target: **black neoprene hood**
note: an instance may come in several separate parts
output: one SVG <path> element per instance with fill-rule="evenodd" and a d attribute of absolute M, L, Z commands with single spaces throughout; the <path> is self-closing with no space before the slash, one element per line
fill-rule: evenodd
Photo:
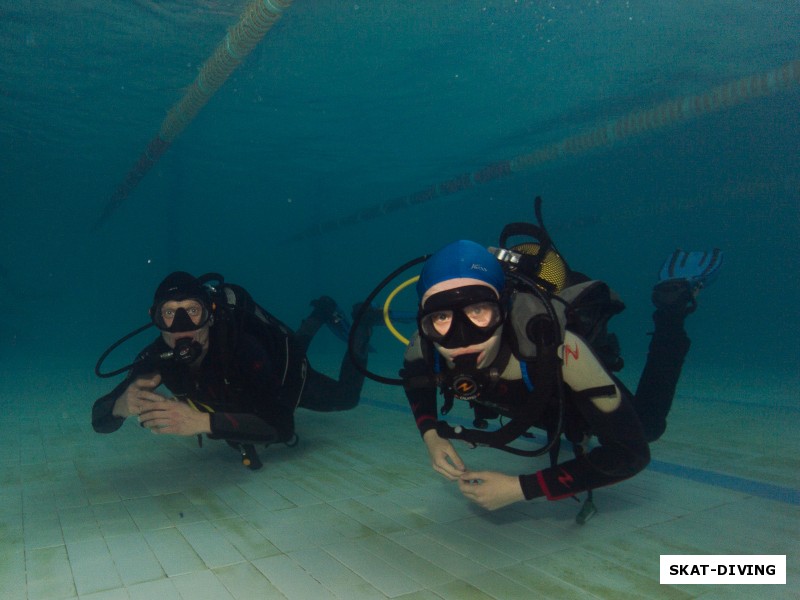
<path fill-rule="evenodd" d="M 159 285 L 154 295 L 153 304 L 154 307 L 168 301 L 179 301 L 189 299 L 196 299 L 204 304 L 208 307 L 210 303 L 208 292 L 195 276 L 183 271 L 177 271 L 168 275 Z"/>

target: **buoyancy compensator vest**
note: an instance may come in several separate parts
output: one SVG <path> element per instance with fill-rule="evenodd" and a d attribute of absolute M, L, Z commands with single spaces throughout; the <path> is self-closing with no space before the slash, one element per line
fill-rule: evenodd
<path fill-rule="evenodd" d="M 294 399 L 295 405 L 299 402 L 308 368 L 304 350 L 295 341 L 293 331 L 287 326 L 257 303 L 249 292 L 242 286 L 225 282 L 221 274 L 208 273 L 197 278 L 194 283 L 207 293 L 213 315 L 213 322 L 226 384 L 231 385 L 234 366 L 233 357 L 244 335 L 248 334 L 256 338 L 275 363 L 280 372 L 281 392 Z M 101 366 L 112 351 L 129 339 L 153 326 L 152 322 L 131 332 L 113 344 L 102 354 L 95 367 L 96 374 L 100 377 L 109 377 L 123 373 L 137 365 L 151 364 L 155 367 L 162 361 L 182 361 L 181 348 L 155 354 L 143 353 L 132 363 L 110 372 L 101 373 Z"/>
<path fill-rule="evenodd" d="M 488 248 L 503 265 L 506 276 L 508 315 L 505 325 L 513 356 L 519 363 L 520 375 L 528 392 L 525 406 L 519 407 L 509 422 L 492 432 L 450 426 L 440 420 L 437 430 L 442 437 L 461 439 L 476 445 L 487 445 L 513 453 L 532 456 L 543 454 L 554 447 L 565 426 L 564 383 L 575 393 L 588 396 L 599 409 L 610 412 L 620 403 L 620 393 L 608 372 L 621 370 L 623 363 L 616 337 L 606 329 L 609 319 L 623 310 L 624 305 L 616 294 L 602 281 L 593 280 L 570 268 L 555 246 L 541 219 L 541 198 L 536 197 L 535 212 L 538 223 L 511 223 L 501 231 L 499 248 Z M 545 406 L 556 418 L 546 425 L 549 442 L 539 450 L 525 451 L 510 447 L 509 443 L 538 423 Z M 458 369 L 447 371 L 438 368 L 438 383 L 443 395 L 445 413 L 459 397 L 451 380 L 461 377 Z M 498 416 L 478 395 L 468 398 L 475 414 L 474 425 L 485 428 L 485 418 Z M 422 340 L 417 340 L 419 355 L 429 358 L 435 350 L 426 347 Z M 516 236 L 525 236 L 525 241 L 510 246 L 509 239 Z"/>
<path fill-rule="evenodd" d="M 273 359 L 279 371 L 281 393 L 292 399 L 295 406 L 299 403 L 303 388 L 308 367 L 304 350 L 296 341 L 292 330 L 281 321 L 257 303 L 249 292 L 241 285 L 226 283 L 220 279 L 216 284 L 208 284 L 209 291 L 215 302 L 215 328 L 217 328 L 217 338 L 221 346 L 221 354 L 226 384 L 230 385 L 235 378 L 233 356 L 241 340 L 241 336 L 247 334 L 256 338 L 263 347 L 267 355 Z"/>

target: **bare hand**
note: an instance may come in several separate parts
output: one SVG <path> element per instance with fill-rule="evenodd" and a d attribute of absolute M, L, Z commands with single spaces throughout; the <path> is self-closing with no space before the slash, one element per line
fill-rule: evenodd
<path fill-rule="evenodd" d="M 465 469 L 465 465 L 453 447 L 449 440 L 440 437 L 434 428 L 425 432 L 423 438 L 430 454 L 433 469 L 449 480 L 454 481 L 461 477 Z"/>
<path fill-rule="evenodd" d="M 174 401 L 166 401 L 166 402 L 150 405 L 140 414 L 139 421 L 142 426 L 157 434 L 170 434 L 187 436 L 205 433 L 211 433 L 209 414 L 197 411 L 182 402 Z"/>
<path fill-rule="evenodd" d="M 483 508 L 491 511 L 525 499 L 518 477 L 490 471 L 481 471 L 477 472 L 465 471 L 459 479 L 459 488 L 463 495 Z"/>
<path fill-rule="evenodd" d="M 162 402 L 167 399 L 163 396 L 153 391 L 161 384 L 161 377 L 158 373 L 153 375 L 144 377 L 139 377 L 132 382 L 115 402 L 114 407 L 112 412 L 114 416 L 126 418 L 133 415 L 138 415 L 154 402 Z"/>

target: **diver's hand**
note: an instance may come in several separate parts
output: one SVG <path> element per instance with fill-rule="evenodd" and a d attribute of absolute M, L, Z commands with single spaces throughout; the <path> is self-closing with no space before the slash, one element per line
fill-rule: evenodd
<path fill-rule="evenodd" d="M 194 410 L 185 403 L 172 400 L 156 404 L 150 404 L 139 416 L 140 425 L 157 434 L 171 434 L 185 436 L 195 435 L 205 433 L 211 433 L 209 414 Z"/>
<path fill-rule="evenodd" d="M 138 415 L 154 402 L 162 402 L 167 399 L 163 396 L 153 391 L 161 384 L 161 377 L 158 373 L 153 375 L 138 377 L 132 382 L 115 402 L 112 412 L 114 416 L 125 418 L 134 415 Z"/>
<path fill-rule="evenodd" d="M 464 471 L 459 480 L 459 488 L 463 495 L 483 508 L 491 511 L 525 499 L 518 476 L 506 475 L 498 472 L 488 471 Z"/>
<path fill-rule="evenodd" d="M 423 434 L 423 439 L 426 445 L 431 458 L 431 462 L 433 469 L 451 481 L 455 481 L 461 476 L 465 469 L 465 465 L 453 447 L 449 440 L 440 437 L 435 429 L 430 429 Z"/>

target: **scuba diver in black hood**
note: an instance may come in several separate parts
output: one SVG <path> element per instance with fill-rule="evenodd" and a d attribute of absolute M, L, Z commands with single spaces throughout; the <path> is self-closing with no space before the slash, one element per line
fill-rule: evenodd
<path fill-rule="evenodd" d="M 684 328 L 684 318 L 696 309 L 696 293 L 712 281 L 722 263 L 722 252 L 674 252 L 664 265 L 652 295 L 655 326 L 646 363 L 635 395 L 611 373 L 623 368 L 617 341 L 606 329 L 607 320 L 625 307 L 607 285 L 570 270 L 541 227 L 543 242 L 532 251 L 510 252 L 463 240 L 450 244 L 427 258 L 416 286 L 419 300 L 417 330 L 407 346 L 401 380 L 383 379 L 387 383 L 402 381 L 417 426 L 428 449 L 434 470 L 457 484 L 465 497 L 490 511 L 515 502 L 543 496 L 556 501 L 588 490 L 589 496 L 577 520 L 581 524 L 595 512 L 590 490 L 628 479 L 649 464 L 649 443 L 662 436 L 682 366 L 690 344 Z M 526 456 L 550 455 L 550 466 L 531 474 L 512 476 L 498 472 L 469 470 L 450 440 L 459 439 L 473 446 L 484 445 Z M 442 416 L 452 408 L 454 399 L 467 401 L 475 412 L 474 429 L 449 425 L 437 412 L 437 393 L 443 394 Z M 535 452 L 510 443 L 528 436 L 530 427 L 546 430 L 549 441 Z M 560 462 L 558 450 L 561 437 L 573 443 L 574 457 Z M 534 259 L 530 277 L 518 277 L 527 259 Z M 488 420 L 500 418 L 500 429 L 489 430 Z"/>
<path fill-rule="evenodd" d="M 364 378 L 346 355 L 343 361 L 338 381 L 310 369 L 305 351 L 322 324 L 339 327 L 349 324 L 332 299 L 324 296 L 311 303 L 315 308 L 295 333 L 255 303 L 248 293 L 239 286 L 224 283 L 221 276 L 212 274 L 198 278 L 184 272 L 173 272 L 157 287 L 150 312 L 152 323 L 133 332 L 112 346 L 99 360 L 96 371 L 99 376 L 109 376 L 128 371 L 127 376 L 115 389 L 95 402 L 92 412 L 92 426 L 98 433 L 110 433 L 120 428 L 127 417 L 135 416 L 143 427 L 157 434 L 194 435 L 225 440 L 242 454 L 243 463 L 254 470 L 262 466 L 254 446 L 281 443 L 292 445 L 296 442 L 294 415 L 297 406 L 321 412 L 347 410 L 357 405 Z M 100 365 L 114 347 L 153 324 L 161 331 L 160 336 L 142 351 L 133 364 L 111 373 L 100 373 Z M 360 361 L 366 361 L 372 324 L 368 323 L 353 334 L 359 339 L 351 348 Z M 172 397 L 164 396 L 155 390 L 162 384 L 172 392 Z"/>

